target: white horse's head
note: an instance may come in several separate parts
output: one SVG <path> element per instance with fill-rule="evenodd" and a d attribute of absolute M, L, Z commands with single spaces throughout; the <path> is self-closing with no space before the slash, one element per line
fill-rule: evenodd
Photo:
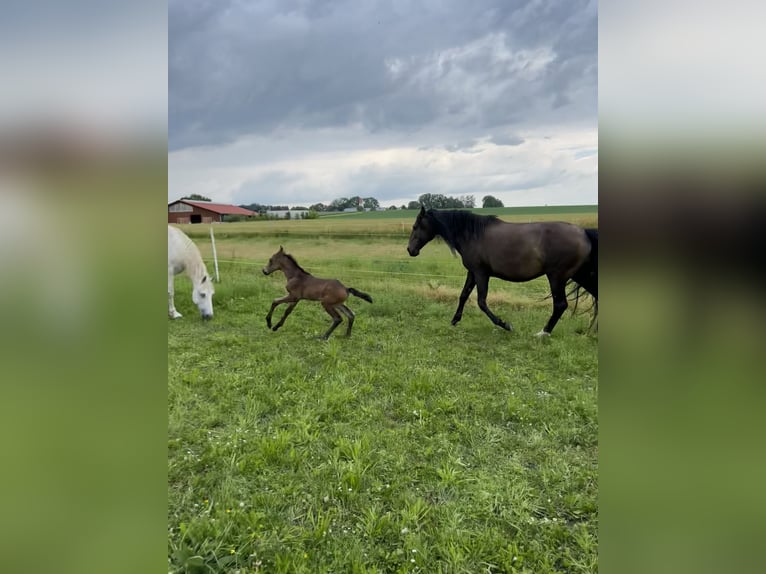
<path fill-rule="evenodd" d="M 202 318 L 206 320 L 213 318 L 213 302 L 214 288 L 211 280 L 206 273 L 202 278 L 200 282 L 193 285 L 192 297 L 194 304 L 196 304 L 200 311 Z"/>

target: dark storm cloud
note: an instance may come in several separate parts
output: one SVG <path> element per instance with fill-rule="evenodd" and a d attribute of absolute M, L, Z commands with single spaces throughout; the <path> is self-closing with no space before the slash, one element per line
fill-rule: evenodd
<path fill-rule="evenodd" d="M 476 3 L 456 1 L 428 7 L 427 3 L 275 0 L 270 2 L 171 0 L 169 6 L 169 145 L 171 150 L 228 143 L 245 134 L 266 134 L 276 128 L 308 129 L 318 127 L 360 125 L 370 132 L 393 130 L 410 133 L 429 127 L 452 130 L 467 140 L 485 136 L 498 126 L 519 126 L 595 119 L 597 67 L 596 2 L 576 0 L 529 2 L 501 0 Z"/>

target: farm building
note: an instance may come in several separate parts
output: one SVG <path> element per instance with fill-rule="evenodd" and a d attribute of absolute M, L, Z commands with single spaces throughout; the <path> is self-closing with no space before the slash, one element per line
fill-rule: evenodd
<path fill-rule="evenodd" d="M 306 217 L 308 214 L 308 210 L 298 210 L 292 209 L 290 210 L 270 210 L 265 213 L 270 216 L 278 218 L 287 218 L 289 212 L 290 219 L 298 219 Z"/>
<path fill-rule="evenodd" d="M 194 201 L 185 199 L 181 199 L 168 204 L 168 223 L 186 224 L 189 223 L 205 223 L 222 222 L 236 218 L 237 219 L 244 217 L 255 217 L 259 214 L 253 211 L 232 205 L 214 203 L 203 201 Z"/>

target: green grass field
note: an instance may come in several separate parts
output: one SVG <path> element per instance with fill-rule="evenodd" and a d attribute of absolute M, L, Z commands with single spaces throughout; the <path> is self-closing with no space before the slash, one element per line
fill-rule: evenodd
<path fill-rule="evenodd" d="M 279 220 L 236 222 L 213 226 L 216 236 L 224 239 L 239 238 L 248 238 L 254 236 L 295 237 L 356 238 L 361 236 L 372 238 L 380 236 L 391 238 L 407 238 L 417 215 L 417 210 L 395 210 L 397 211 L 362 212 L 326 215 L 314 220 Z M 560 207 L 480 209 L 471 210 L 476 213 L 496 215 L 505 221 L 520 222 L 555 220 L 568 221 L 584 227 L 598 227 L 597 206 L 564 206 Z M 178 225 L 189 237 L 204 239 L 209 237 L 209 225 Z"/>
<path fill-rule="evenodd" d="M 530 217 L 537 219 L 559 218 L 563 216 L 565 220 L 570 220 L 573 215 L 595 216 L 599 207 L 595 205 L 576 205 L 574 206 L 548 206 L 526 207 L 480 208 L 469 210 L 475 213 L 482 214 L 494 214 L 510 221 L 516 218 L 526 218 Z M 417 210 L 387 210 L 380 211 L 321 214 L 320 217 L 374 219 L 387 219 L 414 218 L 417 214 Z"/>
<path fill-rule="evenodd" d="M 326 220 L 282 222 L 291 226 L 273 234 L 244 231 L 277 221 L 215 226 L 222 282 L 216 286 L 215 319 L 203 324 L 191 302 L 189 281 L 176 278 L 176 306 L 185 316 L 168 324 L 169 466 L 169 572 L 337 572 L 597 572 L 597 336 L 582 334 L 590 316 L 567 312 L 549 340 L 534 338 L 551 313 L 545 280 L 518 284 L 491 280 L 489 306 L 516 329 L 511 334 L 492 325 L 471 299 L 459 326 L 449 326 L 464 278 L 463 267 L 442 242 L 431 242 L 416 259 L 406 255 L 406 234 L 361 234 L 352 219 L 335 221 L 332 234 L 295 233 L 292 229 Z M 316 339 L 331 322 L 318 303 L 300 302 L 280 332 L 268 331 L 264 319 L 272 299 L 284 295 L 284 275 L 263 276 L 260 269 L 281 243 L 312 274 L 336 278 L 373 296 L 373 305 L 352 296 L 348 303 L 357 316 L 350 340 L 340 326 L 327 343 Z M 197 226 L 196 240 L 206 259 L 211 255 L 207 226 Z"/>

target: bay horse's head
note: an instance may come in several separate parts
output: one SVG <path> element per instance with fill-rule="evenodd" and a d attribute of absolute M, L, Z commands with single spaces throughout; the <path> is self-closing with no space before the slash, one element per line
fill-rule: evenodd
<path fill-rule="evenodd" d="M 407 250 L 410 256 L 417 256 L 422 248 L 436 236 L 436 231 L 429 215 L 423 206 L 422 206 L 413 225 L 408 244 Z"/>
<path fill-rule="evenodd" d="M 273 272 L 281 269 L 281 262 L 285 255 L 284 250 L 281 245 L 279 251 L 272 255 L 268 262 L 266 266 L 262 268 L 263 275 L 268 275 Z"/>
<path fill-rule="evenodd" d="M 203 319 L 208 320 L 213 317 L 213 301 L 214 289 L 212 281 L 208 275 L 205 273 L 199 283 L 193 284 L 192 295 L 193 302 L 197 305 Z"/>

